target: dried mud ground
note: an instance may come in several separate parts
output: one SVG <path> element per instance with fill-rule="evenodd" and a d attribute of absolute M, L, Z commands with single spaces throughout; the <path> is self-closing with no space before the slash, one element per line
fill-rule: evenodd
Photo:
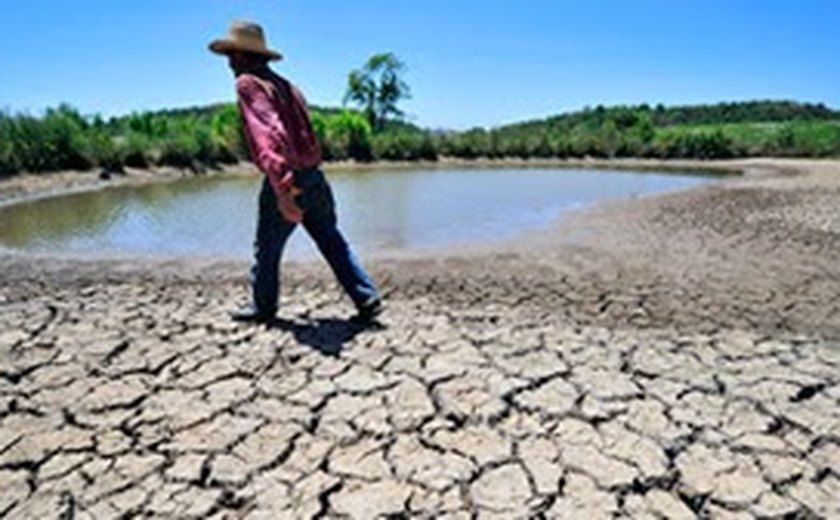
<path fill-rule="evenodd" d="M 368 263 L 387 296 L 388 308 L 378 327 L 362 329 L 347 320 L 351 309 L 321 264 L 286 266 L 281 318 L 270 327 L 236 325 L 224 313 L 246 297 L 245 265 L 214 262 L 90 261 L 0 256 L 0 515 L 10 518 L 104 518 L 146 516 L 189 518 L 840 518 L 840 271 L 840 162 L 754 161 L 725 165 L 746 170 L 747 176 L 689 192 L 601 206 L 566 219 L 552 230 L 488 249 L 450 251 L 445 257 L 379 258 Z"/>

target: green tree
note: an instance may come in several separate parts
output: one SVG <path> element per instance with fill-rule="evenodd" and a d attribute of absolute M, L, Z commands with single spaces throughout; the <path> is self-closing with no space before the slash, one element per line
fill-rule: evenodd
<path fill-rule="evenodd" d="M 400 101 L 410 98 L 410 88 L 402 77 L 406 66 L 391 52 L 373 55 L 361 69 L 352 71 L 349 76 L 347 89 L 344 100 L 345 104 L 350 101 L 360 106 L 371 127 L 376 131 L 382 130 L 387 119 L 392 116 L 399 117 L 404 113 L 396 106 Z"/>

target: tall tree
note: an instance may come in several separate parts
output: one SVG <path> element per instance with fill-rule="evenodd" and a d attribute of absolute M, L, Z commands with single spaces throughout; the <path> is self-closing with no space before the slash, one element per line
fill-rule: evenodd
<path fill-rule="evenodd" d="M 349 76 L 344 102 L 351 101 L 360 106 L 373 129 L 377 131 L 382 130 L 387 119 L 392 116 L 399 117 L 405 113 L 396 106 L 400 101 L 410 98 L 410 89 L 407 83 L 402 78 L 405 68 L 405 64 L 391 52 L 373 55 L 361 69 L 352 71 Z"/>

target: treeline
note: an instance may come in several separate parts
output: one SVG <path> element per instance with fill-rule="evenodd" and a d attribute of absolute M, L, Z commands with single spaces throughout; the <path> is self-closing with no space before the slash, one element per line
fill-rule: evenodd
<path fill-rule="evenodd" d="M 313 125 L 322 143 L 325 160 L 388 161 L 436 160 L 440 156 L 464 158 L 562 158 L 575 157 L 722 158 L 764 156 L 840 157 L 840 114 L 822 105 L 759 101 L 688 107 L 637 106 L 588 109 L 574 113 L 487 130 L 480 128 L 462 132 L 432 132 L 401 121 L 389 121 L 376 133 L 362 113 L 346 110 L 312 108 Z M 171 166 L 196 169 L 239 161 L 248 158 L 237 108 L 232 103 L 197 108 L 138 113 L 106 120 L 98 116 L 86 117 L 67 105 L 48 110 L 42 117 L 0 112 L 0 175 L 73 169 L 84 170 L 98 167 L 117 172 L 126 167 Z"/>
<path fill-rule="evenodd" d="M 822 104 L 802 103 L 791 101 L 777 101 L 761 100 L 759 101 L 735 102 L 667 107 L 661 104 L 652 107 L 647 104 L 609 107 L 599 106 L 543 119 L 529 121 L 503 127 L 508 130 L 527 129 L 537 129 L 547 127 L 569 129 L 582 126 L 596 129 L 611 119 L 621 126 L 629 126 L 640 118 L 647 118 L 656 127 L 737 123 L 758 123 L 787 122 L 796 120 L 815 121 L 840 121 L 840 111 L 834 110 Z"/>
<path fill-rule="evenodd" d="M 575 158 L 591 157 L 596 158 L 719 159 L 764 156 L 789 157 L 840 157 L 840 122 L 826 121 L 796 120 L 782 123 L 739 123 L 656 127 L 644 114 L 639 114 L 637 119 L 606 119 L 600 126 L 578 125 L 571 128 L 533 127 L 528 128 L 518 127 L 490 130 L 477 129 L 442 137 L 438 148 L 442 154 L 459 157 Z"/>
<path fill-rule="evenodd" d="M 104 120 L 100 116 L 86 117 L 67 104 L 49 110 L 41 117 L 0 112 L 0 176 L 8 176 L 23 172 L 36 173 L 63 170 L 88 170 L 96 167 L 119 173 L 126 167 L 145 168 L 156 166 L 169 166 L 199 170 L 223 164 L 231 164 L 248 158 L 248 152 L 237 107 L 233 104 L 220 104 L 206 107 L 140 113 Z M 358 112 L 317 107 L 312 110 L 313 126 L 321 141 L 325 160 L 354 160 L 358 161 L 436 159 L 437 153 L 431 135 L 410 124 L 399 122 L 388 122 L 382 132 L 374 134 L 366 118 Z"/>
<path fill-rule="evenodd" d="M 821 104 L 798 103 L 790 101 L 752 101 L 737 103 L 670 107 L 645 105 L 589 108 L 578 112 L 506 126 L 490 131 L 479 129 L 451 136 L 454 149 L 446 150 L 449 154 L 500 157 L 599 157 L 693 158 L 704 159 L 761 156 L 794 156 L 817 157 L 840 156 L 840 113 Z"/>
<path fill-rule="evenodd" d="M 43 172 L 69 169 L 84 170 L 99 167 L 118 172 L 125 166 L 141 168 L 165 165 L 188 167 L 236 162 L 245 155 L 240 129 L 239 115 L 234 105 L 219 106 L 212 110 L 188 112 L 178 116 L 150 112 L 135 114 L 106 121 L 97 116 L 85 117 L 70 106 L 64 105 L 54 109 L 50 109 L 40 118 L 27 115 L 12 115 L 0 112 L 0 174 L 9 175 L 21 172 Z"/>

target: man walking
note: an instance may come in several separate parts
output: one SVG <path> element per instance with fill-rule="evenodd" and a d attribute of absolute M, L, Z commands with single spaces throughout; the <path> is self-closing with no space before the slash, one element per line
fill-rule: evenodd
<path fill-rule="evenodd" d="M 259 197 L 259 212 L 255 245 L 255 261 L 251 271 L 252 302 L 249 307 L 230 313 L 234 320 L 266 323 L 274 320 L 278 305 L 280 259 L 286 242 L 298 223 L 302 223 L 357 308 L 357 320 L 368 322 L 381 312 L 382 306 L 377 290 L 338 228 L 332 191 L 320 167 L 321 153 L 317 137 L 313 131 L 306 103 L 300 91 L 286 79 L 270 70 L 268 62 L 283 59 L 280 54 L 268 48 L 262 28 L 254 23 L 234 22 L 227 37 L 210 43 L 210 51 L 228 56 L 229 64 L 235 76 L 239 107 L 252 159 L 265 176 Z"/>

